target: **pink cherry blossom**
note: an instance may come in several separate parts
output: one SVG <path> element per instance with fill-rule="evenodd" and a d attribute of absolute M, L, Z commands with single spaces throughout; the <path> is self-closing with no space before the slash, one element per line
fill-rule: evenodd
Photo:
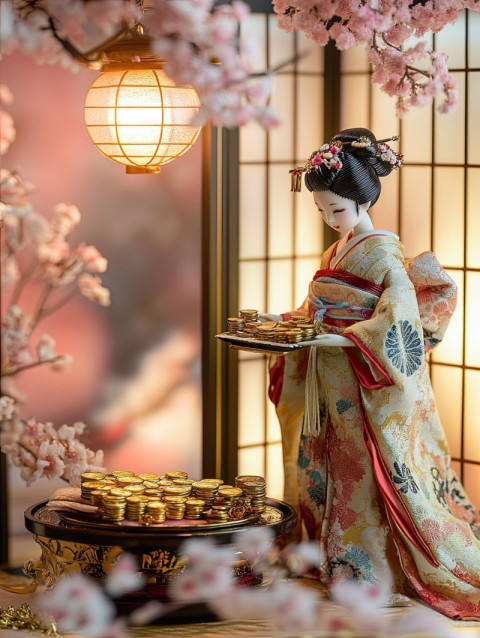
<path fill-rule="evenodd" d="M 108 263 L 107 259 L 103 257 L 97 249 L 93 246 L 79 245 L 75 252 L 83 262 L 88 271 L 93 272 L 101 273 L 106 271 Z"/>
<path fill-rule="evenodd" d="M 238 549 L 245 557 L 252 564 L 272 549 L 272 539 L 273 539 L 271 530 L 265 527 L 256 527 L 247 529 L 239 536 L 236 545 Z"/>
<path fill-rule="evenodd" d="M 0 108 L 0 155 L 4 155 L 8 150 L 11 144 L 15 140 L 16 132 L 13 119 L 11 115 L 3 109 Z"/>
<path fill-rule="evenodd" d="M 39 447 L 37 455 L 36 467 L 38 471 L 38 477 L 43 476 L 50 479 L 59 478 L 61 477 L 65 469 L 65 465 L 62 459 L 64 452 L 63 446 L 56 441 L 49 442 L 45 441 Z"/>
<path fill-rule="evenodd" d="M 145 576 L 139 573 L 139 566 L 134 557 L 128 554 L 122 554 L 114 565 L 107 577 L 105 584 L 106 592 L 113 598 L 118 598 L 130 592 L 136 591 L 142 588 L 146 581 Z"/>
<path fill-rule="evenodd" d="M 57 353 L 55 349 L 56 342 L 50 335 L 44 334 L 40 339 L 37 345 L 37 355 L 39 361 L 47 361 L 53 359 L 57 357 Z"/>
<path fill-rule="evenodd" d="M 115 610 L 113 604 L 105 595 L 100 586 L 87 577 L 80 574 L 74 574 L 67 578 L 63 578 L 58 582 L 53 591 L 46 595 L 38 596 L 37 601 L 43 612 L 54 618 L 59 631 L 63 634 L 71 634 L 93 636 L 102 636 L 108 629 L 115 615 Z"/>
<path fill-rule="evenodd" d="M 78 279 L 78 286 L 81 294 L 87 298 L 98 303 L 100 306 L 110 306 L 110 291 L 101 285 L 101 278 L 93 276 L 87 273 L 83 273 Z"/>
<path fill-rule="evenodd" d="M 17 409 L 15 400 L 9 396 L 4 395 L 0 397 L 0 421 L 11 421 L 15 415 Z"/>

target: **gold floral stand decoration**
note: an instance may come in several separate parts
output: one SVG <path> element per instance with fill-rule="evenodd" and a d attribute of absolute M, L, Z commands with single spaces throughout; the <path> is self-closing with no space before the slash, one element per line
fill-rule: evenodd
<path fill-rule="evenodd" d="M 250 519 L 224 523 L 210 524 L 205 521 L 183 521 L 181 526 L 177 521 L 168 524 L 154 525 L 146 527 L 127 521 L 117 524 L 76 514 L 49 510 L 44 502 L 31 506 L 25 513 L 25 525 L 41 548 L 40 559 L 27 561 L 23 570 L 38 585 L 53 586 L 62 576 L 80 572 L 101 581 L 109 572 L 121 553 L 127 552 L 134 555 L 147 579 L 147 585 L 136 600 L 133 594 L 129 596 L 128 604 L 139 604 L 150 598 L 169 600 L 167 588 L 172 579 L 186 568 L 188 557 L 181 554 L 180 548 L 183 542 L 191 538 L 207 538 L 221 545 L 233 545 L 237 534 L 250 525 L 264 525 L 270 527 L 276 540 L 296 528 L 297 512 L 285 502 L 267 498 L 265 512 Z M 236 553 L 232 569 L 236 578 L 244 585 L 258 585 L 262 581 L 242 554 Z"/>

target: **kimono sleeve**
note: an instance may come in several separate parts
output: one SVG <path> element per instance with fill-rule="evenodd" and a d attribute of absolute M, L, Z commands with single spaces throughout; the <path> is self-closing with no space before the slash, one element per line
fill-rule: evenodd
<path fill-rule="evenodd" d="M 343 332 L 344 336 L 352 340 L 357 347 L 344 349 L 358 383 L 364 388 L 372 390 L 391 385 L 403 387 L 405 380 L 413 376 L 423 366 L 425 359 L 422 324 L 420 319 L 415 289 L 403 265 L 396 260 L 394 266 L 386 271 L 383 284 L 384 289 L 371 318 L 349 327 Z"/>

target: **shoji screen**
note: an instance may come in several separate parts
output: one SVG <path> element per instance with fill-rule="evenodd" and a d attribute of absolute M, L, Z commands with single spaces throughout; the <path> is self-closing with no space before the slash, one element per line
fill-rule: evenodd
<path fill-rule="evenodd" d="M 400 133 L 400 150 L 405 156 L 405 167 L 383 181 L 382 197 L 373 210 L 374 226 L 398 233 L 405 246 L 405 255 L 410 258 L 425 250 L 432 250 L 457 284 L 459 292 L 458 305 L 444 341 L 431 355 L 431 375 L 441 419 L 446 432 L 455 466 L 473 500 L 480 503 L 480 427 L 478 418 L 480 390 L 480 334 L 478 327 L 480 312 L 480 127 L 478 117 L 480 106 L 480 15 L 474 12 L 463 12 L 456 23 L 434 36 L 434 47 L 449 54 L 449 66 L 455 76 L 460 94 L 459 107 L 450 115 L 440 115 L 431 106 L 409 113 L 399 122 L 395 119 L 393 101 L 370 84 L 367 59 L 354 50 L 342 54 L 341 87 L 341 127 L 366 126 L 382 137 Z"/>
<path fill-rule="evenodd" d="M 274 75 L 272 103 L 282 118 L 282 125 L 268 133 L 255 124 L 244 127 L 240 130 L 239 211 L 239 308 L 253 308 L 278 314 L 298 307 L 305 297 L 309 280 L 317 268 L 323 245 L 321 221 L 307 191 L 294 196 L 290 191 L 289 170 L 299 163 L 304 163 L 312 151 L 322 143 L 323 117 L 323 52 L 299 34 L 288 34 L 278 29 L 274 15 L 252 14 L 247 25 L 248 34 L 255 38 L 258 47 L 257 58 L 258 72 L 292 61 Z M 265 475 L 269 484 L 268 492 L 271 497 L 282 497 L 283 489 L 282 453 L 280 431 L 274 410 L 267 398 L 266 356 L 240 352 L 238 383 L 238 471 Z"/>

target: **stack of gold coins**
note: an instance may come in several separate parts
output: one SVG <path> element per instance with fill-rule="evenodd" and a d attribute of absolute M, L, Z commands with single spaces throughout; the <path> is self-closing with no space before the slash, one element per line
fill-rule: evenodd
<path fill-rule="evenodd" d="M 103 507 L 103 496 L 109 493 L 110 489 L 108 486 L 102 486 L 94 490 L 90 494 L 90 504 L 99 507 Z"/>
<path fill-rule="evenodd" d="M 180 496 L 185 498 L 189 496 L 192 490 L 192 485 L 171 485 L 163 488 L 164 492 L 164 496 Z"/>
<path fill-rule="evenodd" d="M 274 331 L 274 338 L 275 342 L 280 343 L 287 343 L 287 329 L 285 328 L 277 327 Z"/>
<path fill-rule="evenodd" d="M 178 496 L 164 496 L 164 503 L 166 507 L 165 514 L 167 519 L 172 520 L 180 520 L 184 517 L 185 509 L 186 498 Z"/>
<path fill-rule="evenodd" d="M 234 335 L 239 333 L 243 333 L 245 327 L 245 323 L 246 323 L 244 318 L 236 317 L 231 317 L 227 319 L 228 333 Z"/>
<path fill-rule="evenodd" d="M 258 310 L 252 309 L 243 309 L 245 310 L 240 310 L 239 314 L 241 319 L 242 318 L 246 320 L 244 321 L 256 321 L 258 318 Z"/>
<path fill-rule="evenodd" d="M 188 479 L 188 473 L 183 471 L 171 471 L 173 472 L 168 472 L 166 473 L 166 477 L 167 479 L 172 481 L 180 479 L 184 479 L 184 480 Z"/>
<path fill-rule="evenodd" d="M 100 487 L 103 487 L 103 483 L 98 480 L 91 481 L 85 481 L 81 483 L 81 498 L 90 503 L 91 501 L 91 495 L 92 491 L 96 490 Z"/>
<path fill-rule="evenodd" d="M 265 486 L 265 477 L 258 475 L 240 475 L 235 478 L 235 487 L 238 487 L 244 490 L 244 484 L 248 482 L 250 483 L 254 483 Z"/>
<path fill-rule="evenodd" d="M 152 481 L 157 483 L 160 479 L 160 475 L 156 474 L 139 474 L 136 476 L 144 481 Z"/>
<path fill-rule="evenodd" d="M 228 487 L 220 486 L 215 501 L 215 505 L 219 505 L 223 504 L 227 505 L 231 507 L 236 499 L 242 495 L 242 488 L 236 487 Z"/>
<path fill-rule="evenodd" d="M 266 322 L 257 328 L 257 332 L 256 339 L 263 341 L 274 341 L 274 330 L 277 325 L 273 322 Z"/>
<path fill-rule="evenodd" d="M 166 506 L 164 503 L 157 501 L 147 503 L 145 511 L 146 515 L 151 517 L 151 523 L 160 523 L 165 521 L 166 513 Z"/>
<path fill-rule="evenodd" d="M 123 496 L 116 496 L 109 493 L 104 495 L 102 499 L 104 509 L 103 514 L 103 518 L 114 522 L 118 522 L 122 521 L 125 517 L 126 503 L 126 498 Z"/>
<path fill-rule="evenodd" d="M 262 324 L 262 322 L 260 321 L 248 321 L 245 325 L 245 334 L 249 336 L 250 338 L 254 339 L 257 337 L 258 329 Z"/>
<path fill-rule="evenodd" d="M 185 518 L 190 520 L 199 519 L 201 518 L 203 511 L 205 507 L 205 501 L 200 499 L 187 499 L 185 503 Z"/>
<path fill-rule="evenodd" d="M 219 486 L 219 485 L 216 481 L 203 479 L 202 481 L 197 482 L 193 484 L 194 489 L 194 493 L 191 495 L 195 498 L 200 499 L 205 501 L 205 507 L 208 508 L 212 505 L 216 496 Z"/>
<path fill-rule="evenodd" d="M 290 343 L 297 343 L 301 342 L 303 337 L 303 333 L 301 329 L 298 328 L 294 328 L 294 329 L 286 331 L 287 342 Z"/>
<path fill-rule="evenodd" d="M 315 323 L 306 323 L 301 325 L 301 327 L 303 334 L 303 339 L 304 341 L 313 340 L 316 335 Z"/>
<path fill-rule="evenodd" d="M 130 521 L 138 521 L 140 517 L 144 514 L 147 503 L 149 503 L 148 497 L 141 495 L 131 495 L 126 500 L 126 507 L 125 518 Z"/>
<path fill-rule="evenodd" d="M 229 520 L 228 515 L 228 510 L 231 508 L 227 505 L 214 505 L 209 509 L 205 511 L 205 516 L 209 522 L 225 522 Z"/>
<path fill-rule="evenodd" d="M 245 481 L 243 484 L 243 489 L 245 493 L 251 500 L 251 505 L 255 513 L 260 513 L 265 511 L 266 491 L 265 479 L 263 482 L 259 481 Z"/>

